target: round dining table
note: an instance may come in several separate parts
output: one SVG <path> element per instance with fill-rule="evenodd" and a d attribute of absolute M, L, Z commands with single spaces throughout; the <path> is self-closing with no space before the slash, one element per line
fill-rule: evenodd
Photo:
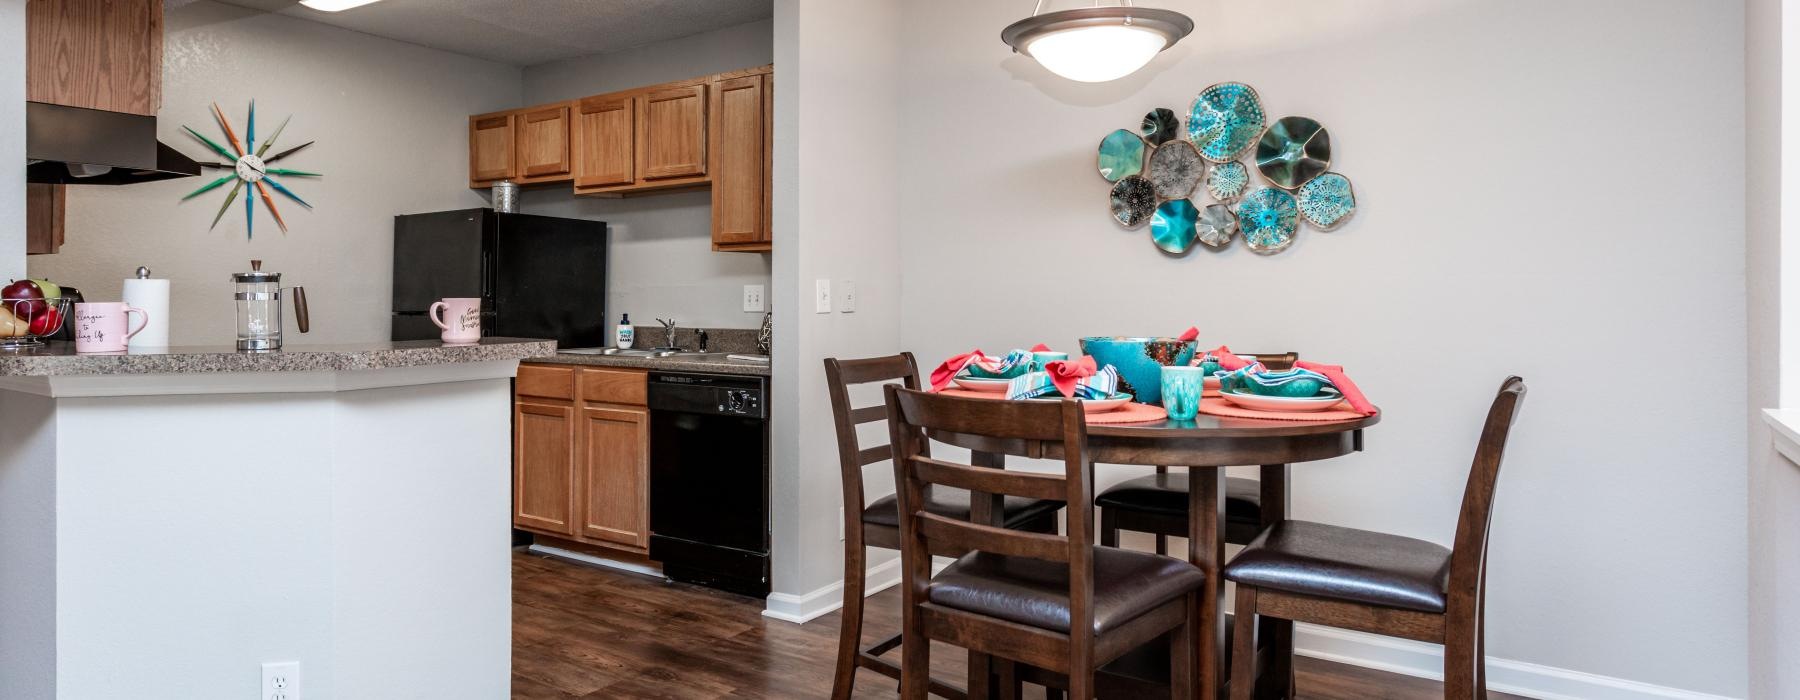
<path fill-rule="evenodd" d="M 1315 421 L 1234 418 L 1201 414 L 1191 421 L 1163 420 L 1135 423 L 1091 423 L 1087 426 L 1089 459 L 1094 463 L 1160 466 L 1189 469 L 1189 560 L 1206 574 L 1195 619 L 1194 699 L 1218 700 L 1227 696 L 1226 623 L 1222 569 L 1224 565 L 1225 501 L 1224 466 L 1261 465 L 1261 524 L 1266 527 L 1288 518 L 1290 465 L 1323 460 L 1363 450 L 1363 430 L 1378 423 L 1380 414 L 1349 420 Z M 1293 697 L 1293 623 L 1267 619 L 1258 626 L 1265 657 L 1257 697 Z M 1000 439 L 968 434 L 934 431 L 931 439 L 971 450 L 974 465 L 1004 469 L 1007 455 L 1045 459 L 1061 459 L 1061 443 Z M 992 493 L 972 500 L 971 521 L 996 524 L 1000 498 Z"/>

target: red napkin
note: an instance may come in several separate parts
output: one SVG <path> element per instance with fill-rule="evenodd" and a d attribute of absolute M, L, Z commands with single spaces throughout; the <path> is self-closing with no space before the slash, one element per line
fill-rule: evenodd
<path fill-rule="evenodd" d="M 1047 344 L 1039 343 L 1030 348 L 1030 352 L 1036 353 L 1039 352 L 1048 352 L 1052 350 Z"/>
<path fill-rule="evenodd" d="M 1344 372 L 1342 366 L 1306 361 L 1297 361 L 1295 367 L 1313 371 L 1326 376 L 1339 391 L 1353 410 L 1365 416 L 1375 415 L 1378 411 Z"/>
<path fill-rule="evenodd" d="M 1197 327 L 1190 327 L 1180 335 L 1179 335 L 1177 339 L 1182 342 L 1188 342 L 1196 340 L 1199 332 Z"/>
<path fill-rule="evenodd" d="M 1210 353 L 1219 364 L 1222 370 L 1233 371 L 1250 365 L 1251 363 L 1241 358 L 1230 350 L 1227 346 L 1223 345 L 1207 353 L 1201 353 L 1201 358 Z"/>
<path fill-rule="evenodd" d="M 1090 356 L 1083 356 L 1079 361 L 1058 360 L 1047 363 L 1045 369 L 1057 390 L 1065 397 L 1072 397 L 1081 379 L 1092 376 L 1098 371 L 1094 358 Z"/>
<path fill-rule="evenodd" d="M 948 385 L 957 374 L 969 364 L 985 358 L 985 354 L 978 348 L 969 352 L 957 355 L 948 359 L 934 369 L 931 375 L 931 387 L 933 391 L 937 391 Z"/>

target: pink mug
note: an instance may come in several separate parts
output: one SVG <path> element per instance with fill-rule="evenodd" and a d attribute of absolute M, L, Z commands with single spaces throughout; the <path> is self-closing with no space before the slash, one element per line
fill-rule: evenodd
<path fill-rule="evenodd" d="M 429 319 L 442 330 L 441 336 L 442 342 L 452 344 L 466 344 L 478 342 L 481 335 L 481 298 L 446 298 L 430 306 L 427 315 Z M 441 318 L 439 312 L 441 308 L 443 312 Z"/>
<path fill-rule="evenodd" d="M 130 306 L 122 302 L 74 303 L 74 320 L 76 352 L 83 353 L 121 352 L 127 350 L 129 339 L 144 329 L 148 322 L 148 314 L 142 309 Z M 130 328 L 128 317 L 132 312 L 138 314 L 143 321 L 134 329 Z"/>

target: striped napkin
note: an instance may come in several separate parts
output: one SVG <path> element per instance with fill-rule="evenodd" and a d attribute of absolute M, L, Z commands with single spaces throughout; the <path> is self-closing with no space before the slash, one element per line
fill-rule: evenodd
<path fill-rule="evenodd" d="M 1117 371 L 1113 366 L 1109 365 L 1096 371 L 1091 375 L 1077 379 L 1066 394 L 1057 387 L 1050 372 L 1032 372 L 1011 380 L 1007 390 L 1007 399 L 1031 399 L 1059 395 L 1064 395 L 1080 399 L 1094 400 L 1108 398 L 1117 393 L 1119 382 Z"/>

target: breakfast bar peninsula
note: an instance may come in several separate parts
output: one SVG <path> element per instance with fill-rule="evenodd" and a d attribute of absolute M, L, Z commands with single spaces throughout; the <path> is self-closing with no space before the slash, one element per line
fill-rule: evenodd
<path fill-rule="evenodd" d="M 258 698 L 264 664 L 298 662 L 306 698 L 506 697 L 510 670 L 510 383 L 520 360 L 554 353 L 552 341 L 486 339 L 475 345 L 448 346 L 432 341 L 305 347 L 249 354 L 226 348 L 174 348 L 118 355 L 79 355 L 62 343 L 0 355 L 0 698 Z"/>

